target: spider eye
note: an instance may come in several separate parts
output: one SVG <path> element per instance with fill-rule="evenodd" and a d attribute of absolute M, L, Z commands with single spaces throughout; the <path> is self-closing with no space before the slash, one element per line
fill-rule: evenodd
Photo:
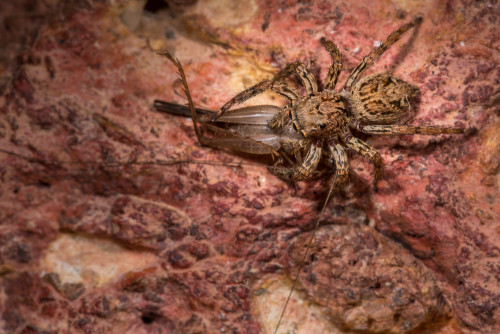
<path fill-rule="evenodd" d="M 318 126 L 322 129 L 324 129 L 326 126 L 326 124 L 324 123 L 322 123 Z"/>

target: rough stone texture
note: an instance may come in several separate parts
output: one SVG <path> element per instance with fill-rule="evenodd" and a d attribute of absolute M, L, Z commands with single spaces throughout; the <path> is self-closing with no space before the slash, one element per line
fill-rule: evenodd
<path fill-rule="evenodd" d="M 420 88 L 421 96 L 414 124 L 457 125 L 478 128 L 477 134 L 466 136 L 405 136 L 366 139 L 380 151 L 385 161 L 385 175 L 377 194 L 371 189 L 371 165 L 355 154 L 351 155 L 351 186 L 331 202 L 298 285 L 298 291 L 285 315 L 283 331 L 298 327 L 311 333 L 301 310 L 316 307 L 307 321 L 326 323 L 316 329 L 342 333 L 357 330 L 400 333 L 410 331 L 495 333 L 500 331 L 500 208 L 498 200 L 500 157 L 498 3 L 466 1 L 400 2 L 260 1 L 171 1 L 169 6 L 156 11 L 152 2 L 130 1 L 24 1 L 18 6 L 2 3 L 0 155 L 0 328 L 7 333 L 204 333 L 273 331 L 284 301 L 272 293 L 290 286 L 281 277 L 294 274 L 328 188 L 328 173 L 291 187 L 268 173 L 263 162 L 198 146 L 189 120 L 158 114 L 150 108 L 155 98 L 184 103 L 173 66 L 151 51 L 167 47 L 184 65 L 196 104 L 215 109 L 242 89 L 271 76 L 293 59 L 307 61 L 315 74 L 324 78 L 330 59 L 318 42 L 321 37 L 333 39 L 345 56 L 343 80 L 366 53 L 393 30 L 420 12 L 425 20 L 419 29 L 409 34 L 378 61 L 372 71 L 389 70 Z M 256 98 L 253 103 L 283 103 L 273 94 Z"/>

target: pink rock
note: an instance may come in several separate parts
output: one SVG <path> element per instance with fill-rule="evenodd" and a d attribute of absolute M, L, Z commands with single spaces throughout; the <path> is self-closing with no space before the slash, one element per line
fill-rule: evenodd
<path fill-rule="evenodd" d="M 372 68 L 373 72 L 391 71 L 421 89 L 418 112 L 411 124 L 476 127 L 477 134 L 439 137 L 405 136 L 366 139 L 380 152 L 386 165 L 378 193 L 372 190 L 372 165 L 354 153 L 350 155 L 351 183 L 344 193 L 333 198 L 327 209 L 293 299 L 280 331 L 298 325 L 307 332 L 340 326 L 343 331 L 396 332 L 423 330 L 438 332 L 500 332 L 500 244 L 498 188 L 500 141 L 498 105 L 498 4 L 461 1 L 427 4 L 362 2 L 244 1 L 173 2 L 157 12 L 144 12 L 140 2 L 125 0 L 109 5 L 91 1 L 33 5 L 36 16 L 21 10 L 33 2 L 27 0 L 24 6 L 0 5 L 4 20 L 0 82 L 0 176 L 0 303 L 2 331 L 16 333 L 132 332 L 137 333 L 255 333 L 274 330 L 285 299 L 273 293 L 288 286 L 283 277 L 293 278 L 329 187 L 329 172 L 291 187 L 267 172 L 267 162 L 198 145 L 190 120 L 157 113 L 151 108 L 154 98 L 185 104 L 174 67 L 151 49 L 169 49 L 183 62 L 195 103 L 214 110 L 243 89 L 272 76 L 290 61 L 303 60 L 319 78 L 324 78 L 331 59 L 318 41 L 322 37 L 333 40 L 344 54 L 344 69 L 340 83 L 379 40 L 416 15 L 424 16 L 423 24 L 391 48 Z M 283 103 L 278 97 L 267 95 L 256 98 L 253 103 Z"/>

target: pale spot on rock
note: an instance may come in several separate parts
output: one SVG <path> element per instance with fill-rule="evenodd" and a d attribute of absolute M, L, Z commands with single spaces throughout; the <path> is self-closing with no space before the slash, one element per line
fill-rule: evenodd
<path fill-rule="evenodd" d="M 132 272 L 140 271 L 146 268 L 154 266 L 157 261 L 157 257 L 150 252 L 144 251 L 130 250 L 111 240 L 102 238 L 65 233 L 59 236 L 49 247 L 46 255 L 42 262 L 42 276 L 46 273 L 53 273 L 58 274 L 61 283 L 82 283 L 88 286 L 99 287 L 111 281 L 115 281 L 121 278 L 122 275 Z"/>
<path fill-rule="evenodd" d="M 288 304 L 284 315 L 277 332 L 282 334 L 287 333 L 305 334 L 324 333 L 341 333 L 327 318 L 322 312 L 320 307 L 306 299 L 305 295 L 295 289 Z M 255 287 L 255 291 L 252 303 L 252 310 L 257 316 L 264 333 L 274 333 L 284 306 L 290 292 L 291 287 L 291 283 L 285 280 L 271 279 L 260 283 Z"/>

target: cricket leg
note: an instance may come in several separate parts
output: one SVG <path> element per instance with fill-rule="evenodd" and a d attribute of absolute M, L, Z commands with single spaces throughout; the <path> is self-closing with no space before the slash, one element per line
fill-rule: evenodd
<path fill-rule="evenodd" d="M 166 57 L 177 67 L 178 73 L 182 81 L 184 91 L 188 100 L 188 106 L 190 110 L 196 135 L 198 140 L 202 145 L 206 145 L 206 138 L 202 134 L 199 128 L 199 124 L 198 115 L 194 106 L 184 71 L 182 66 L 179 60 L 171 55 L 168 51 L 161 51 L 163 52 L 158 52 L 158 54 Z"/>

